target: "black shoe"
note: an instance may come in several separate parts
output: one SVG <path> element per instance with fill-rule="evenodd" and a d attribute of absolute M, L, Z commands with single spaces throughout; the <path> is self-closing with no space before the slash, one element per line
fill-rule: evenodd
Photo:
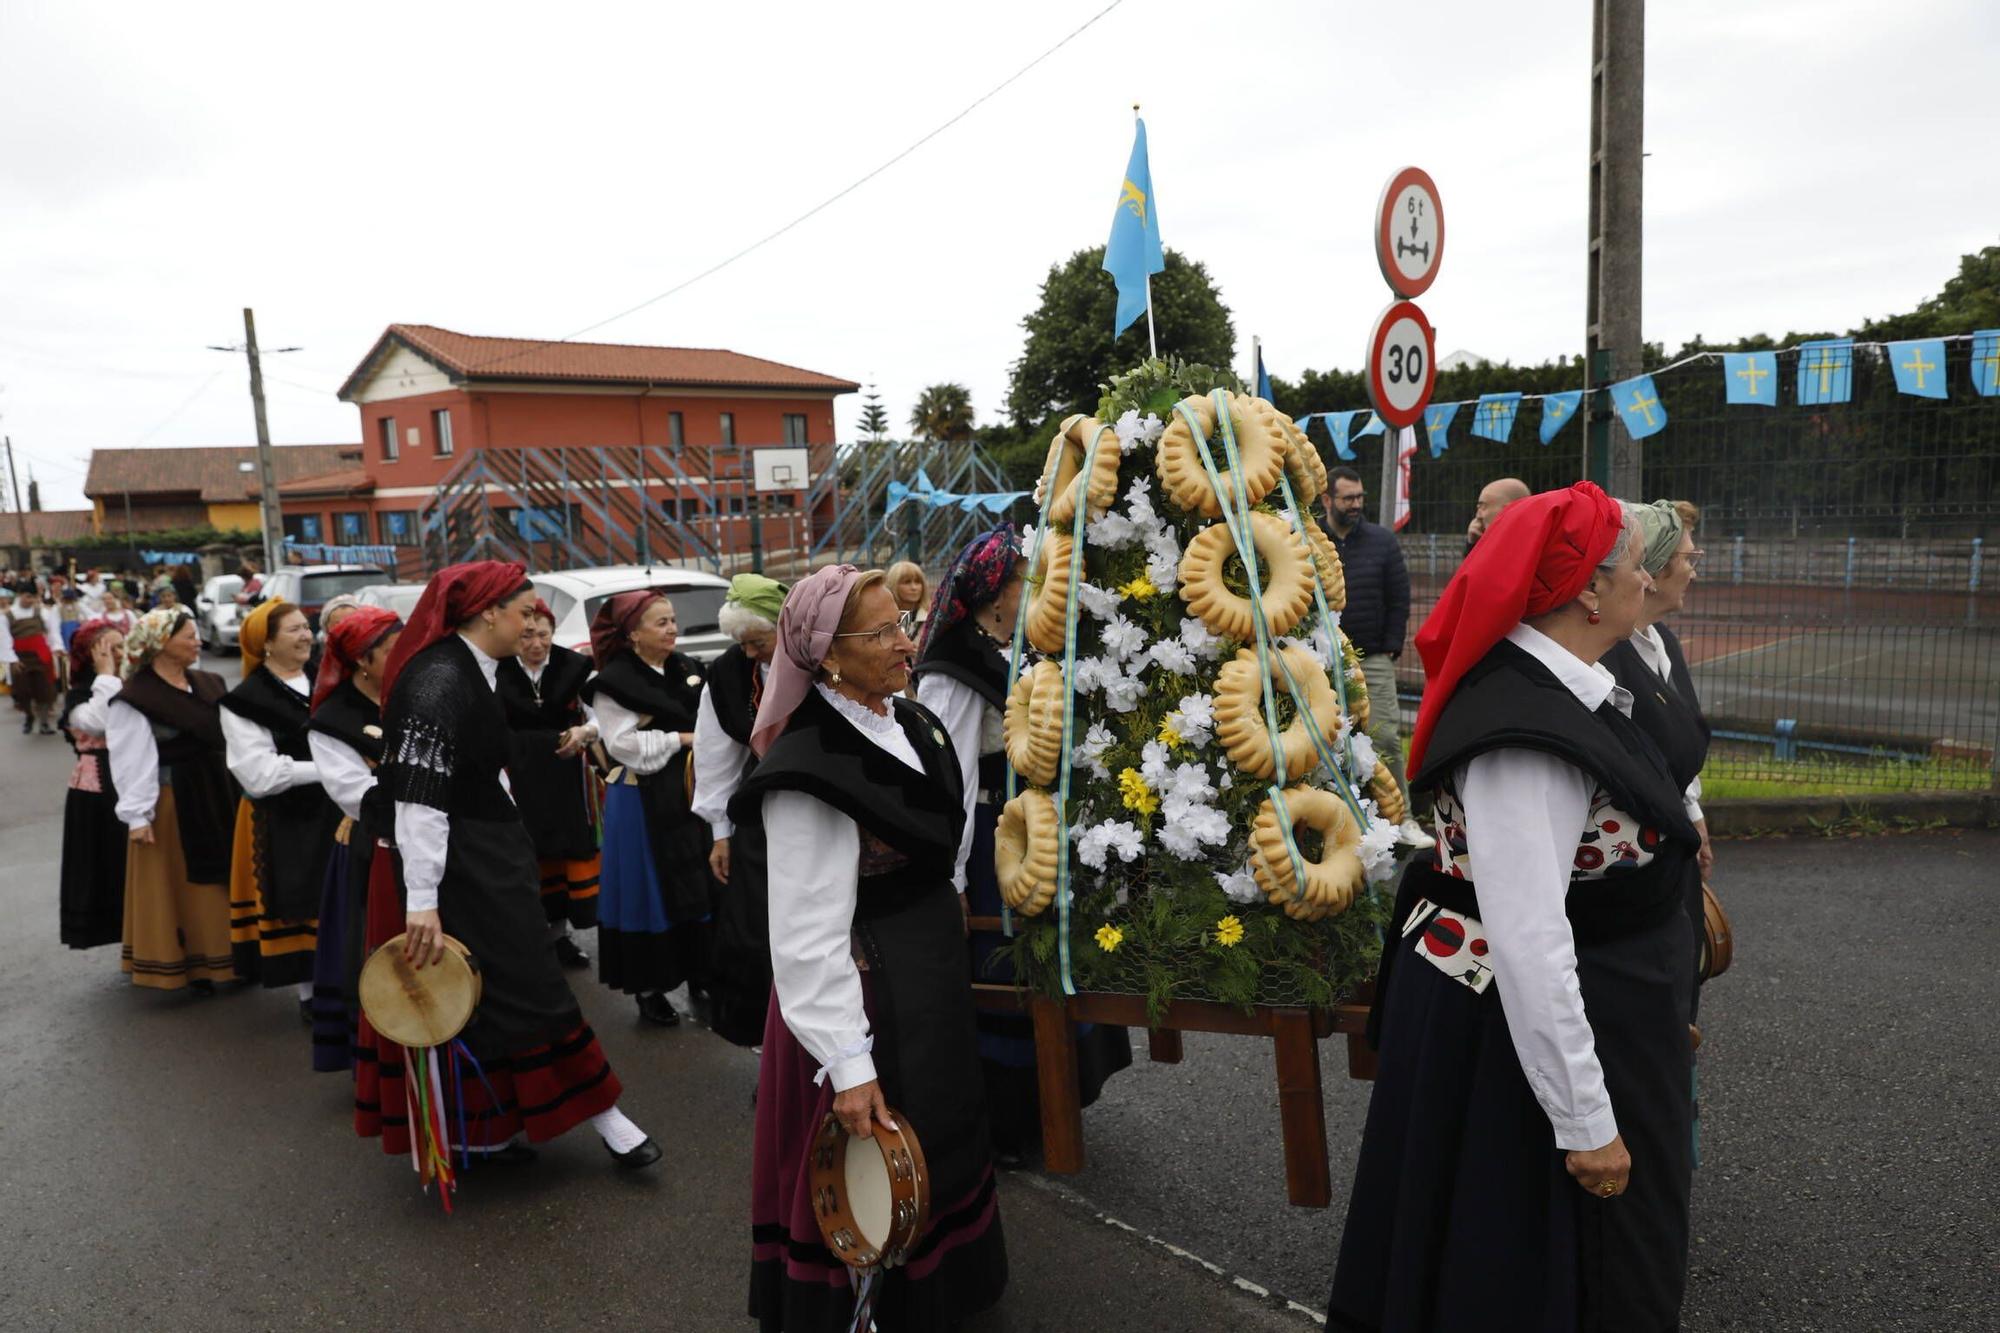
<path fill-rule="evenodd" d="M 50 726 L 45 724 L 40 727 L 40 734 L 46 736 L 53 736 L 57 734 L 56 730 Z"/>
<path fill-rule="evenodd" d="M 646 1168 L 658 1163 L 663 1156 L 663 1150 L 648 1136 L 637 1146 L 624 1153 L 614 1152 L 607 1143 L 606 1148 L 620 1169 L 635 1170 Z"/>
<path fill-rule="evenodd" d="M 32 715 L 24 718 L 21 729 L 22 735 L 28 735 L 32 733 L 34 722 Z"/>
<path fill-rule="evenodd" d="M 474 1161 L 503 1165 L 515 1166 L 531 1164 L 539 1159 L 537 1151 L 526 1143 L 511 1141 L 500 1149 L 486 1153 L 473 1155 Z"/>
<path fill-rule="evenodd" d="M 677 1027 L 680 1022 L 680 1016 L 665 994 L 656 993 L 640 996 L 636 1002 L 642 1020 L 664 1027 Z"/>
<path fill-rule="evenodd" d="M 587 969 L 590 965 L 589 956 L 567 934 L 556 938 L 553 947 L 558 962 L 564 967 L 570 969 Z"/>
<path fill-rule="evenodd" d="M 207 998 L 216 995 L 216 987 L 214 981 L 207 979 L 193 979 L 188 982 L 188 989 L 191 994 L 197 997 Z"/>
<path fill-rule="evenodd" d="M 303 1025 L 310 1027 L 313 1022 L 312 1002 L 308 999 L 299 999 L 298 1005 L 300 1020 Z"/>

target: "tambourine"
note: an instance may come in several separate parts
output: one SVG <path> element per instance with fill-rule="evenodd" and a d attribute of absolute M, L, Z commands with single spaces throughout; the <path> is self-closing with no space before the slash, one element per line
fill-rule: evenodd
<path fill-rule="evenodd" d="M 439 935 L 446 950 L 440 962 L 424 967 L 413 966 L 405 957 L 405 936 L 400 933 L 374 950 L 360 972 L 359 995 L 362 1009 L 376 1033 L 406 1047 L 441 1047 L 457 1036 L 470 1021 L 481 997 L 482 987 L 478 966 L 467 948 L 451 935 Z"/>
<path fill-rule="evenodd" d="M 1703 928 L 1700 950 L 1698 976 L 1705 982 L 1727 971 L 1732 961 L 1733 947 L 1733 934 L 1730 920 L 1719 899 L 1710 886 L 1704 881 L 1702 888 L 1703 914 Z"/>
<path fill-rule="evenodd" d="M 912 1126 L 902 1114 L 890 1108 L 888 1116 L 900 1129 L 887 1131 L 877 1120 L 868 1139 L 850 1135 L 835 1116 L 828 1113 L 816 1134 L 810 1151 L 809 1182 L 813 1207 L 825 1244 L 846 1266 L 863 1273 L 904 1264 L 924 1233 L 929 1223 L 930 1183 L 923 1155 Z"/>

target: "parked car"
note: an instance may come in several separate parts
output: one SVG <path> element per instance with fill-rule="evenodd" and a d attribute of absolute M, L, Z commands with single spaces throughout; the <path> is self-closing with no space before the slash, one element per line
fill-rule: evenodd
<path fill-rule="evenodd" d="M 357 592 L 368 585 L 389 582 L 388 572 L 374 565 L 307 565 L 285 567 L 265 574 L 253 604 L 276 598 L 299 606 L 304 610 L 313 629 L 317 631 L 320 612 L 326 601 L 337 595 Z"/>
<path fill-rule="evenodd" d="M 556 618 L 555 643 L 589 654 L 589 624 L 605 600 L 618 593 L 658 587 L 673 601 L 679 628 L 678 650 L 703 662 L 711 661 L 730 645 L 718 626 L 718 615 L 727 591 L 728 581 L 708 572 L 665 564 L 576 569 L 532 574 L 528 578 Z"/>
<path fill-rule="evenodd" d="M 423 583 L 375 583 L 361 588 L 355 595 L 362 604 L 387 609 L 403 620 L 407 621 L 427 585 Z"/>
<path fill-rule="evenodd" d="M 200 639 L 204 650 L 212 652 L 237 651 L 239 625 L 241 610 L 236 598 L 244 582 L 238 575 L 222 575 L 208 579 L 198 593 L 194 610 Z"/>

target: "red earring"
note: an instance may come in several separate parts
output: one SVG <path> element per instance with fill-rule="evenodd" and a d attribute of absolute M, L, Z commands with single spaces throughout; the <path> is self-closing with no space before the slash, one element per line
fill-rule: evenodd
<path fill-rule="evenodd" d="M 1587 619 L 1589 623 L 1593 625 L 1600 623 L 1600 611 L 1593 609 L 1588 612 Z"/>

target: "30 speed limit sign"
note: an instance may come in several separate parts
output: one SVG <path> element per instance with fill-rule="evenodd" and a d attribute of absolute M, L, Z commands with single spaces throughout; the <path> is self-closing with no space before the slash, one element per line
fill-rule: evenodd
<path fill-rule="evenodd" d="M 1378 318 L 1370 337 L 1366 371 L 1370 396 L 1376 414 L 1388 425 L 1398 428 L 1415 424 L 1430 401 L 1436 378 L 1434 330 L 1421 310 L 1412 302 L 1405 300 L 1392 303 Z"/>

